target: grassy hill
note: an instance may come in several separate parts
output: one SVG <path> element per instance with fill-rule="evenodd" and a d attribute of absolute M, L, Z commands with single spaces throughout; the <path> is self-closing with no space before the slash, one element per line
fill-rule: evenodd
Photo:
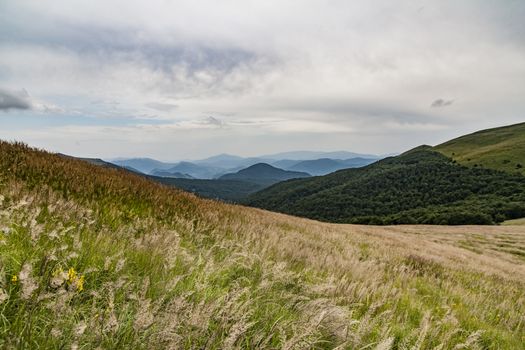
<path fill-rule="evenodd" d="M 207 349 L 255 348 L 286 349 L 403 349 L 460 348 L 485 349 L 522 349 L 525 342 L 525 294 L 525 234 L 520 227 L 436 227 L 414 226 L 384 227 L 333 225 L 204 200 L 123 170 L 106 168 L 32 149 L 23 145 L 0 142 L 0 348 Z"/>
<path fill-rule="evenodd" d="M 479 166 L 514 173 L 518 172 L 525 176 L 525 122 L 520 124 L 485 130 L 457 138 L 442 144 L 435 147 L 436 150 L 464 165 L 469 166 Z"/>
<path fill-rule="evenodd" d="M 398 156 L 385 159 L 363 168 L 342 170 L 325 176 L 282 182 L 254 194 L 248 198 L 247 203 L 253 206 L 324 221 L 336 222 L 378 224 L 422 223 L 427 224 L 488 224 L 525 216 L 525 177 L 483 168 L 471 168 L 456 164 L 451 160 L 428 146 L 422 146 Z"/>

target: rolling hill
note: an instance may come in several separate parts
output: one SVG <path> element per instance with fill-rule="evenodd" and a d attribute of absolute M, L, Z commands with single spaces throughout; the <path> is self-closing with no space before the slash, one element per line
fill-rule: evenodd
<path fill-rule="evenodd" d="M 277 184 L 252 195 L 246 200 L 247 204 L 266 209 L 331 222 L 387 224 L 406 224 L 415 223 L 438 224 L 491 224 L 525 216 L 525 177 L 518 174 L 510 174 L 490 169 L 465 167 L 457 164 L 429 146 L 422 146 L 398 156 L 384 159 L 363 168 L 342 170 L 325 176 L 306 179 L 293 180 Z"/>
<path fill-rule="evenodd" d="M 326 224 L 253 209 L 204 200 L 123 170 L 103 167 L 29 148 L 23 145 L 0 142 L 0 301 L 2 320 L 0 324 L 0 348 L 204 349 L 261 348 L 276 349 L 332 349 L 336 348 L 415 349 L 453 348 L 522 349 L 525 342 L 525 326 L 523 322 L 525 290 L 525 234 L 521 227 L 440 227 L 418 226 L 381 227 Z"/>
<path fill-rule="evenodd" d="M 310 174 L 304 172 L 290 171 L 277 168 L 265 163 L 258 163 L 247 168 L 237 171 L 239 172 L 226 174 L 218 178 L 221 180 L 237 180 L 251 182 L 267 186 L 279 182 L 296 178 L 303 178 L 310 177 Z"/>
<path fill-rule="evenodd" d="M 518 124 L 480 131 L 451 140 L 435 147 L 436 150 L 464 165 L 474 167 L 482 167 L 525 175 L 525 123 Z"/>

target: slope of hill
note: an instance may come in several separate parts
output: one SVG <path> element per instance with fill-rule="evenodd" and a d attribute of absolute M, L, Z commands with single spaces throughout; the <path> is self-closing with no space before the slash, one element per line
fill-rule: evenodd
<path fill-rule="evenodd" d="M 422 226 L 382 227 L 332 225 L 203 200 L 122 170 L 105 168 L 16 145 L 0 142 L 0 302 L 1 309 L 0 348 L 91 348 L 180 349 L 277 348 L 296 349 L 368 348 L 385 349 L 418 348 L 457 348 L 521 349 L 525 341 L 525 303 L 524 231 L 519 227 L 426 227 Z"/>
<path fill-rule="evenodd" d="M 246 181 L 268 186 L 268 185 L 287 180 L 297 178 L 303 178 L 310 177 L 310 174 L 303 172 L 289 171 L 277 168 L 265 163 L 259 163 L 234 173 L 226 174 L 218 178 L 221 180 L 239 180 Z"/>
<path fill-rule="evenodd" d="M 513 125 L 480 131 L 451 140 L 435 147 L 436 150 L 464 165 L 469 166 L 479 166 L 514 173 L 518 172 L 525 176 L 525 123 L 522 123 Z"/>
<path fill-rule="evenodd" d="M 58 153 L 59 156 L 72 159 L 78 159 L 89 163 L 95 165 L 111 168 L 117 169 L 120 168 L 124 168 L 109 162 L 107 162 L 99 158 L 95 158 L 75 157 L 60 153 Z"/>
<path fill-rule="evenodd" d="M 321 159 L 301 161 L 287 168 L 287 170 L 299 171 L 304 172 L 316 176 L 320 175 L 324 175 L 340 170 L 350 168 L 360 167 L 365 166 L 372 163 L 378 159 L 360 158 L 353 158 L 345 160 L 332 159 L 328 158 L 321 158 Z"/>
<path fill-rule="evenodd" d="M 487 169 L 465 167 L 455 164 L 448 158 L 426 146 L 422 146 L 399 156 L 385 159 L 363 168 L 342 170 L 326 176 L 289 181 L 272 186 L 250 196 L 246 202 L 250 205 L 272 210 L 325 221 L 337 222 L 390 224 L 405 223 L 452 224 L 490 224 L 514 218 L 525 217 L 525 177 Z"/>

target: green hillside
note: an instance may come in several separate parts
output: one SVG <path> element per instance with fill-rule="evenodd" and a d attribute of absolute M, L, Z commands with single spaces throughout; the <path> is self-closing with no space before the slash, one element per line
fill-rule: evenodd
<path fill-rule="evenodd" d="M 435 147 L 436 150 L 464 165 L 474 167 L 482 167 L 514 173 L 518 172 L 525 176 L 525 123 L 522 123 L 513 125 L 481 131 L 454 139 Z"/>
<path fill-rule="evenodd" d="M 107 168 L 0 141 L 0 348 L 11 349 L 400 349 L 522 349 L 525 342 L 524 266 L 525 234 L 519 227 L 384 227 L 332 225 L 201 199 L 123 170 Z"/>
<path fill-rule="evenodd" d="M 261 208 L 331 222 L 386 224 L 411 224 L 415 223 L 432 224 L 491 224 L 506 220 L 525 216 L 525 177 L 483 168 L 471 168 L 456 164 L 451 160 L 428 146 L 422 146 L 398 156 L 385 159 L 363 168 L 343 170 L 325 176 L 282 182 L 249 196 L 247 204 Z"/>

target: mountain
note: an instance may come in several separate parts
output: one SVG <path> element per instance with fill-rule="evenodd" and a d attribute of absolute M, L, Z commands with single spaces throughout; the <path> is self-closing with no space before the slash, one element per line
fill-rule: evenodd
<path fill-rule="evenodd" d="M 375 158 L 369 158 L 355 157 L 357 158 L 352 158 L 343 160 L 341 161 L 345 166 L 347 168 L 351 168 L 362 167 L 373 163 L 377 161 L 379 159 Z"/>
<path fill-rule="evenodd" d="M 160 177 L 174 178 L 187 179 L 193 179 L 195 178 L 190 175 L 178 172 L 172 172 L 165 170 L 155 169 L 149 173 L 153 176 Z"/>
<path fill-rule="evenodd" d="M 320 175 L 325 175 L 332 172 L 345 168 L 341 161 L 336 160 L 327 158 L 321 158 L 321 159 L 301 161 L 288 168 L 289 170 L 298 171 L 303 171 L 315 176 Z"/>
<path fill-rule="evenodd" d="M 310 177 L 309 173 L 289 171 L 277 168 L 265 163 L 259 163 L 234 173 L 229 173 L 218 178 L 221 180 L 239 180 L 268 185 L 287 180 L 297 178 L 303 178 Z"/>
<path fill-rule="evenodd" d="M 435 147 L 436 150 L 464 165 L 469 166 L 479 166 L 487 168 L 525 175 L 525 123 L 524 123 L 479 131 L 474 133 L 451 140 Z"/>
<path fill-rule="evenodd" d="M 328 175 L 306 179 L 293 180 L 277 184 L 252 195 L 246 200 L 249 205 L 280 212 L 331 222 L 391 224 L 406 223 L 439 224 L 491 224 L 514 218 L 525 217 L 525 176 L 509 174 L 491 169 L 465 167 L 454 162 L 429 146 L 422 146 L 396 157 L 387 158 L 365 167 L 338 171 Z"/>
<path fill-rule="evenodd" d="M 233 169 L 241 169 L 261 162 L 265 162 L 266 159 L 255 157 L 251 157 L 247 158 L 226 154 L 219 155 L 200 160 L 194 161 L 194 163 L 227 170 L 231 171 Z"/>
<path fill-rule="evenodd" d="M 201 199 L 182 191 L 150 181 L 146 177 L 44 152 L 24 146 L 0 141 L 0 303 L 2 310 L 0 349 L 43 349 L 224 349 L 239 348 L 262 349 L 333 349 L 454 348 L 523 349 L 525 272 L 524 268 L 525 232 L 520 226 L 477 227 L 446 227 L 418 226 L 378 227 L 329 224 Z"/>
<path fill-rule="evenodd" d="M 133 168 L 145 174 L 172 177 L 180 177 L 180 174 L 184 174 L 189 175 L 194 178 L 205 179 L 210 179 L 218 177 L 225 174 L 234 172 L 259 163 L 268 163 L 279 168 L 288 170 L 287 168 L 296 164 L 303 160 L 312 160 L 323 157 L 320 155 L 325 155 L 325 158 L 338 158 L 342 159 L 351 158 L 357 158 L 358 154 L 350 152 L 317 152 L 302 151 L 298 152 L 289 152 L 271 155 L 267 157 L 243 157 L 227 154 L 221 154 L 204 159 L 188 161 L 187 160 L 175 163 L 168 163 L 149 158 L 118 158 L 110 162 L 121 167 Z M 294 160 L 280 158 L 289 155 L 295 155 L 299 157 Z M 373 159 L 378 159 L 378 156 L 369 156 Z"/>
<path fill-rule="evenodd" d="M 267 155 L 260 157 L 262 158 L 276 160 L 290 159 L 299 160 L 311 160 L 323 158 L 339 159 L 362 158 L 367 158 L 378 159 L 382 157 L 380 156 L 369 154 L 361 154 L 352 152 L 342 151 L 327 152 L 317 151 L 294 151 L 292 152 L 285 152 Z"/>
<path fill-rule="evenodd" d="M 295 165 L 301 162 L 301 160 L 282 159 L 282 160 L 273 161 L 269 162 L 269 164 L 275 167 L 283 169 L 288 170 Z"/>
<path fill-rule="evenodd" d="M 320 175 L 325 175 L 341 169 L 352 168 L 364 166 L 372 163 L 376 161 L 376 159 L 360 158 L 353 158 L 345 160 L 332 159 L 328 158 L 321 158 L 321 159 L 301 161 L 287 168 L 287 170 L 307 172 L 308 173 L 315 176 Z"/>
<path fill-rule="evenodd" d="M 168 171 L 154 171 L 152 176 L 148 176 L 151 180 L 182 189 L 204 198 L 217 199 L 228 202 L 240 202 L 246 199 L 250 195 L 278 182 L 294 178 L 306 177 L 311 175 L 304 173 L 287 171 L 270 166 L 270 165 L 261 163 L 242 169 L 235 173 L 231 173 L 220 176 L 218 179 L 193 179 L 175 178 L 178 176 L 169 176 L 173 174 Z M 181 162 L 178 169 L 182 169 L 185 171 L 191 171 L 196 174 L 195 169 L 200 169 L 204 166 L 186 162 Z"/>
<path fill-rule="evenodd" d="M 162 169 L 167 173 L 178 173 L 190 175 L 191 177 L 199 179 L 211 179 L 217 176 L 226 172 L 226 170 L 222 168 L 200 164 L 196 164 L 191 162 L 182 161 L 167 169 Z M 155 171 L 159 171 L 156 168 Z"/>
<path fill-rule="evenodd" d="M 175 164 L 162 162 L 154 159 L 148 158 L 132 158 L 130 159 L 124 159 L 114 160 L 110 162 L 121 167 L 130 167 L 135 169 L 143 173 L 148 174 L 155 169 L 159 169 L 164 170 L 168 169 Z"/>

